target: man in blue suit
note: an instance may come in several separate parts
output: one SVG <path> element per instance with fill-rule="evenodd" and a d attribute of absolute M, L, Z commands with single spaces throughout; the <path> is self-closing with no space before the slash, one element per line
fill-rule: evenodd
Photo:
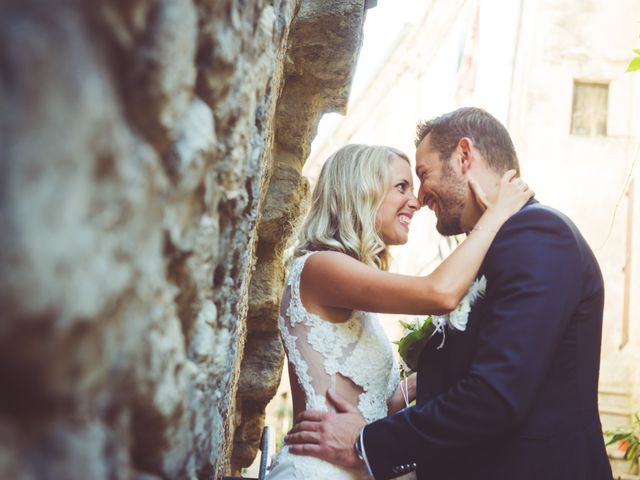
<path fill-rule="evenodd" d="M 337 400 L 338 413 L 305 412 L 298 420 L 314 426 L 301 437 L 298 429 L 287 440 L 298 453 L 311 453 L 333 462 L 354 466 L 364 461 L 375 479 L 392 478 L 415 469 L 419 479 L 456 480 L 610 480 L 612 476 L 603 441 L 597 398 L 604 291 L 602 276 L 595 257 L 575 225 L 563 214 L 532 200 L 501 227 L 487 255 L 479 274 L 487 279 L 486 295 L 473 305 L 465 332 L 449 332 L 441 349 L 441 338 L 434 338 L 420 354 L 416 406 L 365 426 L 353 409 Z M 439 233 L 453 235 L 471 231 L 482 212 L 467 184 L 466 173 L 472 173 L 491 201 L 503 172 L 519 168 L 516 152 L 506 129 L 492 116 L 478 108 L 463 108 L 418 125 L 416 173 L 420 181 L 419 201 L 436 212 Z M 304 445 L 310 443 L 322 446 L 309 451 Z"/>

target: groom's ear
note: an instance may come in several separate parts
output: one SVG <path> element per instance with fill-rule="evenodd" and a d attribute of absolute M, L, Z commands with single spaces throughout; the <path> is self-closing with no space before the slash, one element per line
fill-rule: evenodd
<path fill-rule="evenodd" d="M 471 167 L 474 160 L 474 156 L 473 154 L 474 150 L 473 141 L 467 137 L 463 137 L 459 140 L 457 148 L 459 156 L 458 162 L 461 170 L 462 174 L 466 174 Z"/>

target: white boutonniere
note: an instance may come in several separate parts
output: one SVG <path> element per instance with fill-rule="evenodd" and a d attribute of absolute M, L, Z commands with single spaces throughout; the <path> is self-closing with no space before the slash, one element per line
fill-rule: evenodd
<path fill-rule="evenodd" d="M 487 281 L 485 275 L 480 278 L 475 280 L 461 301 L 455 309 L 449 313 L 443 316 L 436 318 L 441 318 L 443 323 L 451 329 L 459 331 L 465 331 L 468 322 L 468 318 L 471 308 L 476 301 L 484 296 L 486 292 Z"/>
<path fill-rule="evenodd" d="M 465 331 L 467 326 L 469 313 L 475 302 L 486 294 L 487 278 L 483 276 L 473 283 L 459 304 L 454 310 L 443 316 L 429 316 L 423 319 L 417 318 L 412 322 L 400 322 L 404 329 L 403 337 L 399 341 L 395 342 L 398 346 L 398 351 L 401 358 L 401 367 L 409 372 L 416 370 L 418 357 L 422 349 L 437 332 L 443 333 L 443 337 L 438 349 L 442 348 L 445 342 L 447 329 L 455 331 Z"/>

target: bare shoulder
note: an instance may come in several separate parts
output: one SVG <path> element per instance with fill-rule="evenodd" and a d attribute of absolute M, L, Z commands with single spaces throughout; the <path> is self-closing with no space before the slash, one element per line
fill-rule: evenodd
<path fill-rule="evenodd" d="M 370 267 L 346 254 L 333 251 L 322 251 L 314 254 L 308 258 L 302 273 L 302 283 L 313 287 L 316 295 L 326 302 L 331 302 L 345 294 L 349 298 L 350 287 L 354 285 L 364 285 L 367 279 L 380 273 L 377 269 Z"/>
<path fill-rule="evenodd" d="M 305 265 L 303 276 L 307 278 L 318 278 L 329 279 L 334 276 L 342 274 L 346 271 L 355 269 L 359 270 L 368 266 L 344 253 L 332 251 L 319 251 L 308 258 Z"/>
<path fill-rule="evenodd" d="M 349 270 L 358 265 L 364 266 L 362 263 L 343 253 L 331 251 L 321 251 L 313 254 L 306 261 L 302 273 L 300 286 L 302 301 L 308 311 L 317 315 L 321 318 L 332 323 L 339 323 L 348 320 L 351 316 L 352 312 L 349 306 L 351 303 L 349 290 L 350 282 L 346 280 Z"/>

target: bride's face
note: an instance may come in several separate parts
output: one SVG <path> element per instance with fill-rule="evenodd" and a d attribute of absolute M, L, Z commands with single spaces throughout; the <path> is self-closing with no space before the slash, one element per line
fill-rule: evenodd
<path fill-rule="evenodd" d="M 391 170 L 392 187 L 385 197 L 376 217 L 376 225 L 378 232 L 386 245 L 399 245 L 407 242 L 410 222 L 414 214 L 419 208 L 418 202 L 413 192 L 413 181 L 411 168 L 408 161 L 397 156 L 392 163 Z"/>

